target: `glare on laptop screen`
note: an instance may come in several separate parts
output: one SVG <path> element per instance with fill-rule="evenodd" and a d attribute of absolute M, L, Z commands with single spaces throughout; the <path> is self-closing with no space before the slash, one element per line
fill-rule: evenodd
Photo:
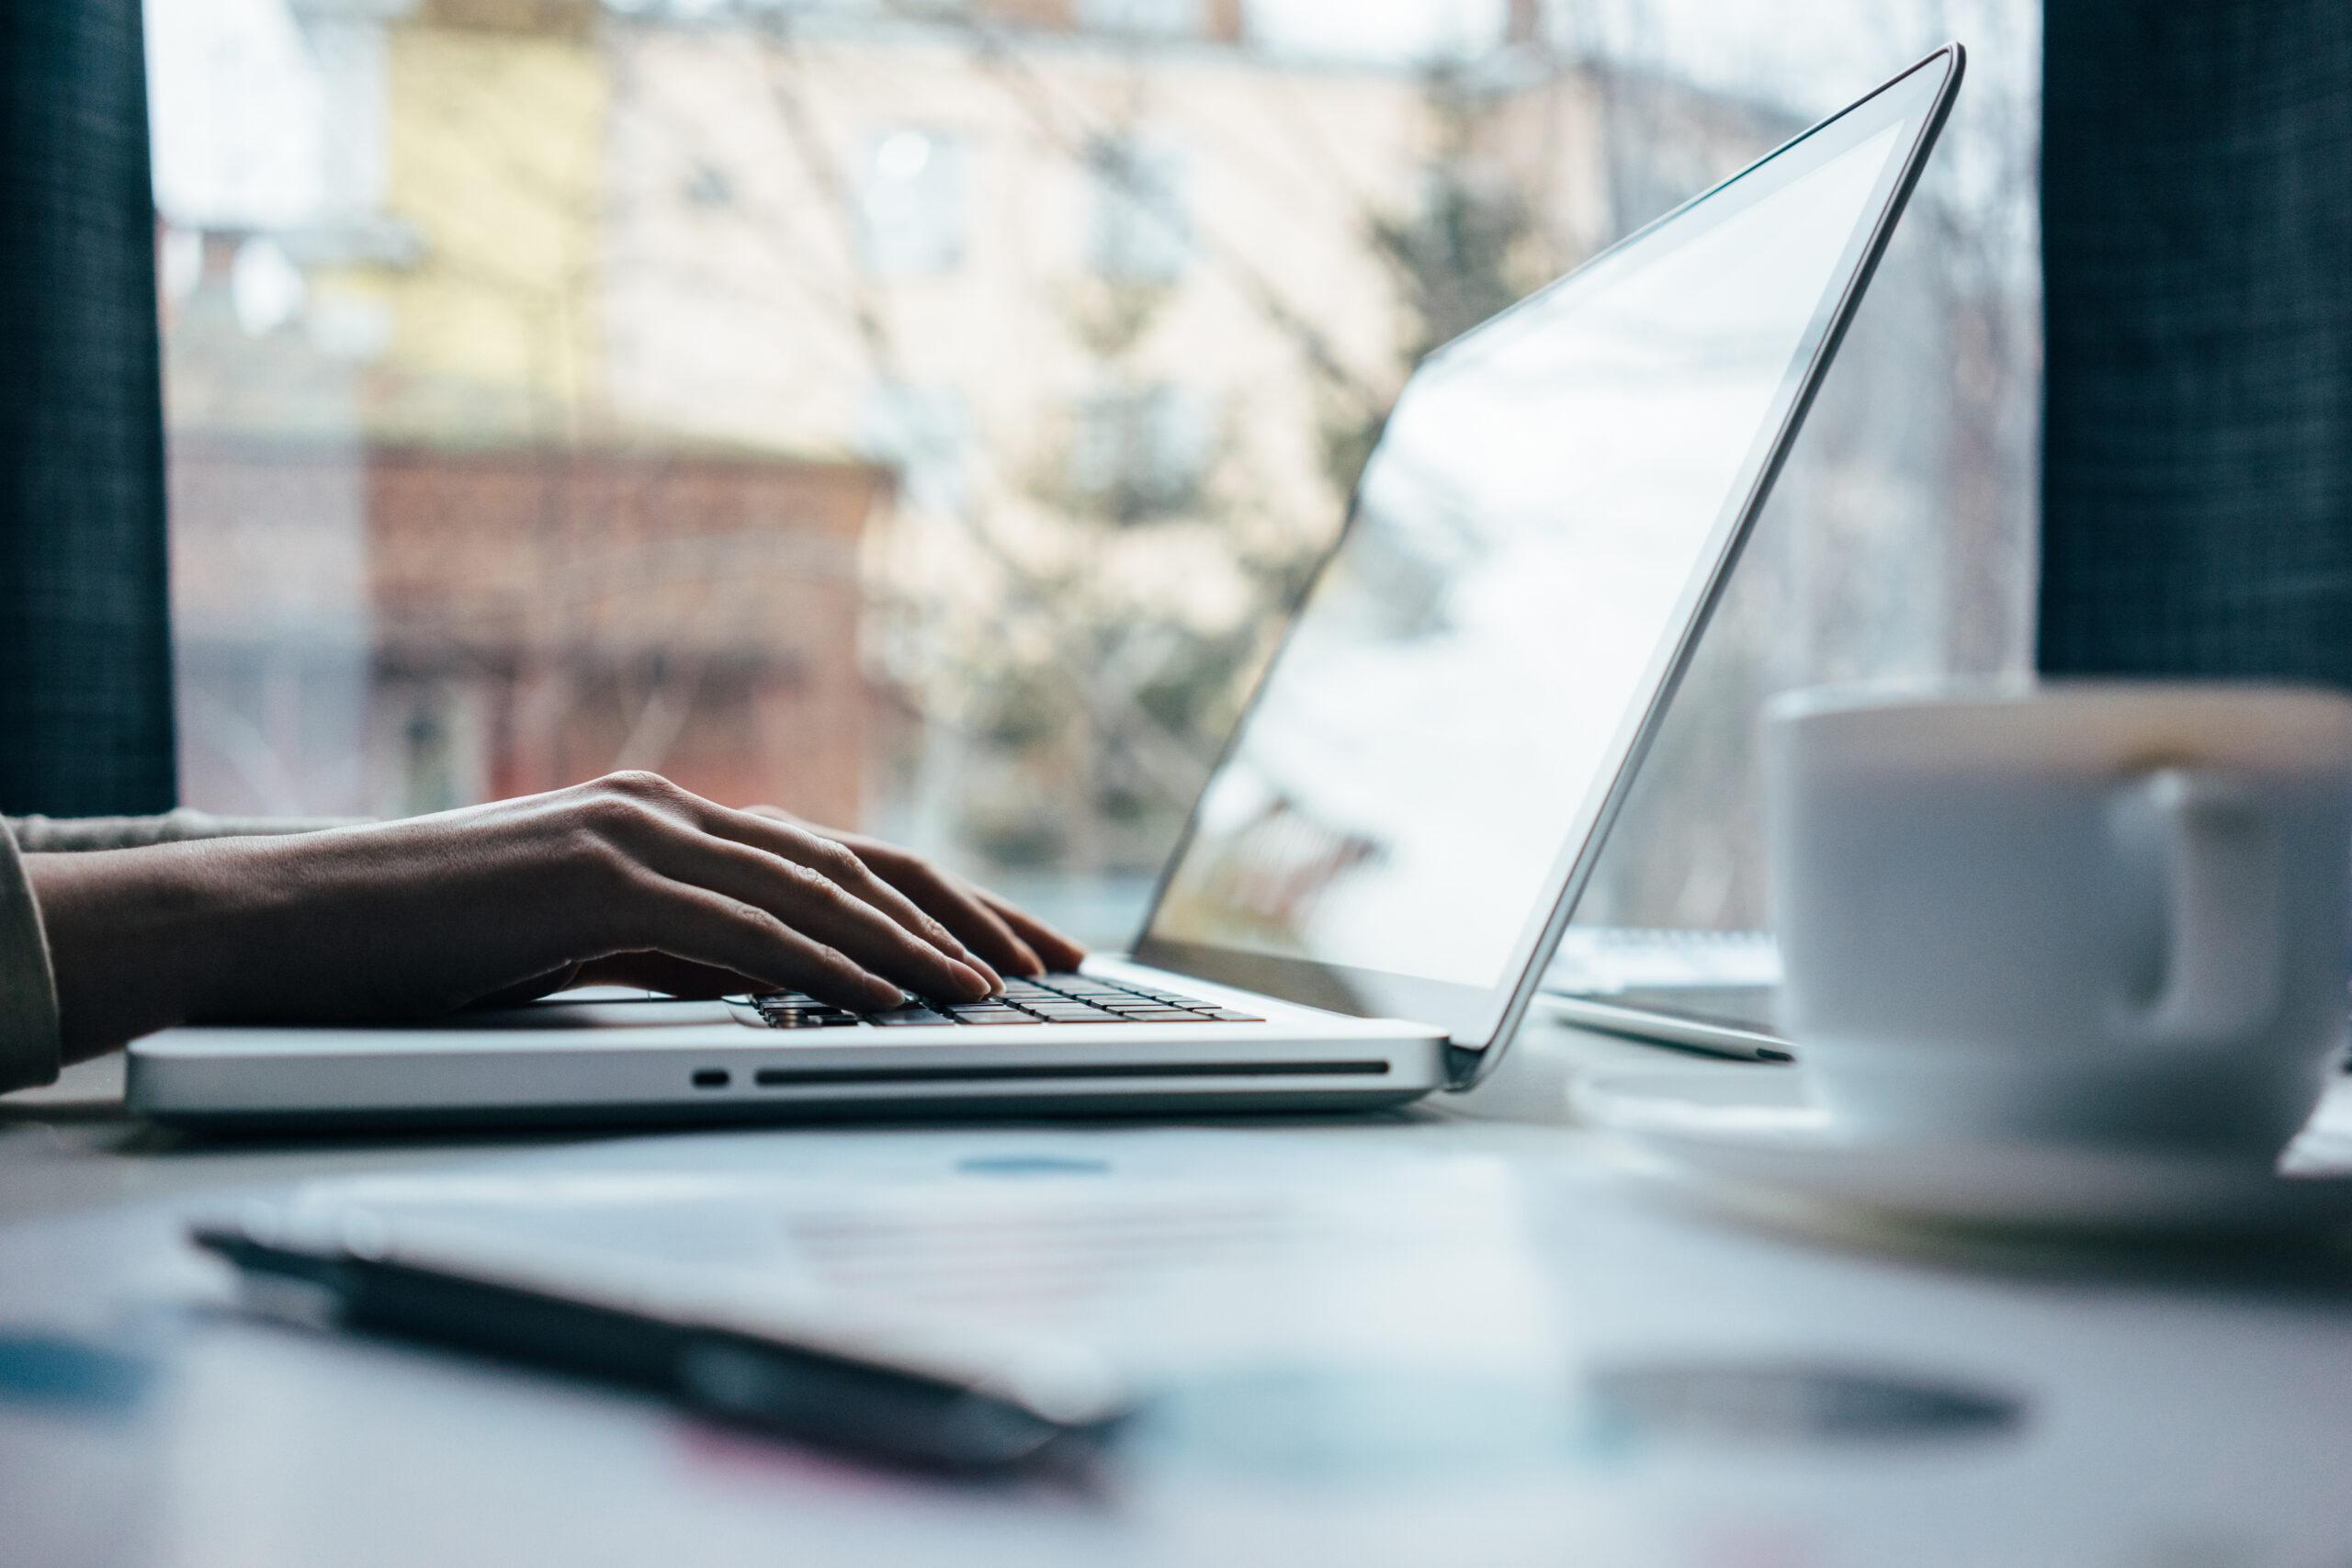
<path fill-rule="evenodd" d="M 1584 830 L 1683 625 L 1761 442 L 1782 416 L 1792 372 L 1850 271 L 1850 249 L 1883 203 L 1883 181 L 1910 137 L 1894 124 L 1755 200 L 1737 199 L 1751 175 L 1601 264 L 1442 351 L 1411 379 L 1361 481 L 1355 520 L 1318 581 L 1198 809 L 1192 833 L 1154 913 L 1151 938 L 1476 986 L 1499 984 L 1571 834 Z"/>

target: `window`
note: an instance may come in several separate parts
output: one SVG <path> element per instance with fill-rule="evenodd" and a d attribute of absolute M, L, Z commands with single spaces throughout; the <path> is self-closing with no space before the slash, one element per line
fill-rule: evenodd
<path fill-rule="evenodd" d="M 724 170 L 707 162 L 695 167 L 684 186 L 684 200 L 691 206 L 707 209 L 725 209 L 735 201 L 734 184 Z"/>
<path fill-rule="evenodd" d="M 1137 523 L 1182 513 L 1197 505 L 1208 465 L 1212 431 L 1204 397 L 1184 387 L 1164 383 L 1094 393 L 1080 402 L 1069 466 L 1072 489 L 1117 523 Z"/>
<path fill-rule="evenodd" d="M 1080 26 L 1088 30 L 1140 36 L 1196 37 L 1204 27 L 1204 0 L 1079 0 L 1077 14 Z"/>
<path fill-rule="evenodd" d="M 1892 0 L 1859 8 L 1319 0 L 148 0 L 184 795 L 208 810 L 383 814 L 564 784 L 621 765 L 657 768 L 700 793 L 905 839 L 1103 942 L 1123 941 L 1292 596 L 1340 526 L 1357 468 L 1418 354 L 1517 299 L 1953 34 L 1974 45 L 1967 86 L 1616 829 L 1580 917 L 1623 924 L 1746 925 L 1762 919 L 1755 715 L 1774 691 L 1826 678 L 2020 669 L 2030 649 L 2038 281 L 2033 241 L 2038 12 L 2031 0 Z"/>
<path fill-rule="evenodd" d="M 859 446 L 865 454 L 895 470 L 910 501 L 934 513 L 955 513 L 962 509 L 966 500 L 965 468 L 971 442 L 970 417 L 963 397 L 955 388 L 886 382 L 874 388 L 865 403 Z"/>
<path fill-rule="evenodd" d="M 857 197 L 858 226 L 865 265 L 877 277 L 911 277 L 951 273 L 964 259 L 964 152 L 955 138 L 927 130 L 899 127 L 871 139 Z"/>
<path fill-rule="evenodd" d="M 1182 278 L 1191 260 L 1192 244 L 1184 197 L 1185 161 L 1180 150 L 1126 136 L 1108 136 L 1097 139 L 1089 148 L 1087 160 L 1092 184 L 1091 260 L 1099 276 L 1118 283 L 1167 286 Z"/>

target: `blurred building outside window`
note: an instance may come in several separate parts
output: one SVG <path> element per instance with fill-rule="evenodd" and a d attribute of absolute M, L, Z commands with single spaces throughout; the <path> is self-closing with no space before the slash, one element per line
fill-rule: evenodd
<path fill-rule="evenodd" d="M 1956 34 L 1973 52 L 1960 106 L 1673 710 L 1580 919 L 1732 927 L 1760 918 L 1754 717 L 1771 692 L 1818 679 L 2017 670 L 2030 652 L 2038 307 L 2033 238 L 2038 12 L 2019 0 L 1830 0 L 1770 22 L 1668 0 L 147 0 L 186 799 L 213 810 L 396 814 L 651 766 L 704 793 L 906 839 L 1109 942 L 1121 941 L 1295 592 L 1341 523 L 1353 477 L 1412 361 Z"/>

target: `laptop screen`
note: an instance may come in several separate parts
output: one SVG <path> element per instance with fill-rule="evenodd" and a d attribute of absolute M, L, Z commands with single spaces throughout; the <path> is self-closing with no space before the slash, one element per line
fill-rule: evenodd
<path fill-rule="evenodd" d="M 1784 442 L 1838 313 L 1920 155 L 1955 68 L 1939 56 L 1735 179 L 1431 356 L 1408 381 L 1359 484 L 1353 514 L 1197 805 L 1137 952 L 1148 960 L 1350 1010 L 1397 1012 L 1455 1028 L 1467 998 L 1510 993 L 1574 872 Z M 1454 1019 L 1431 1016 L 1450 995 Z"/>

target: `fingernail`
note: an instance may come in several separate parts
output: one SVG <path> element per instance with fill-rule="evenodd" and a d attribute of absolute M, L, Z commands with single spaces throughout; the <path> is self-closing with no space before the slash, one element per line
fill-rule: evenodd
<path fill-rule="evenodd" d="M 999 987 L 978 969 L 968 964 L 957 964 L 953 966 L 968 981 L 969 987 L 977 997 L 985 997 L 992 994 Z"/>

